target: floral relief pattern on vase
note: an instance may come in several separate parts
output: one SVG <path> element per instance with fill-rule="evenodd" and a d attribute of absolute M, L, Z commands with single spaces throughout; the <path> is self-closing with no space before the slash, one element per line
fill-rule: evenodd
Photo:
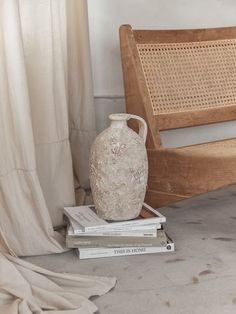
<path fill-rule="evenodd" d="M 114 114 L 109 117 L 111 121 L 111 126 L 98 135 L 91 149 L 90 156 L 90 180 L 94 203 L 99 216 L 108 220 L 125 220 L 137 217 L 141 209 L 145 196 L 147 183 L 148 169 L 147 155 L 145 145 L 147 130 L 146 122 L 141 118 L 137 116 L 126 114 Z M 127 126 L 127 121 L 131 118 L 139 120 L 140 130 L 139 135 Z"/>

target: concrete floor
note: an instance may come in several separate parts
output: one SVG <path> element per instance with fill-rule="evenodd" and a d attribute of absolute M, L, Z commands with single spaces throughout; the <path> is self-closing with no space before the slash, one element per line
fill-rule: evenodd
<path fill-rule="evenodd" d="M 236 186 L 227 188 L 185 201 L 181 202 L 174 206 L 159 210 L 167 217 L 166 229 L 176 244 L 176 252 L 159 254 L 87 260 L 79 260 L 73 251 L 58 255 L 26 258 L 27 260 L 46 268 L 61 272 L 74 272 L 83 274 L 109 276 L 116 276 L 118 280 L 116 287 L 109 293 L 102 297 L 93 299 L 98 307 L 101 314 L 190 314 L 231 314 L 236 313 Z"/>

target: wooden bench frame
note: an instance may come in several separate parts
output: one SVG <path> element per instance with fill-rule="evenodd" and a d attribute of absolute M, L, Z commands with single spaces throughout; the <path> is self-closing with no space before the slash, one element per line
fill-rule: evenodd
<path fill-rule="evenodd" d="M 130 25 L 122 25 L 120 28 L 120 43 L 124 82 L 126 105 L 126 112 L 141 116 L 147 121 L 148 127 L 147 147 L 149 162 L 149 176 L 146 200 L 149 204 L 158 207 L 173 203 L 180 200 L 225 186 L 236 182 L 236 170 L 230 171 L 231 167 L 236 167 L 236 156 L 227 155 L 224 160 L 228 165 L 222 165 L 222 158 L 218 158 L 216 151 L 214 156 L 207 156 L 196 154 L 198 148 L 176 149 L 169 149 L 162 146 L 160 135 L 160 131 L 201 125 L 232 120 L 236 120 L 236 104 L 207 109 L 154 115 L 151 101 L 137 46 L 139 44 L 174 43 L 185 43 L 236 39 L 236 27 L 208 29 L 180 30 L 133 30 Z M 130 126 L 136 129 L 135 123 Z M 214 160 L 214 166 L 212 166 L 212 157 Z M 186 184 L 186 179 L 190 184 Z M 207 172 L 206 167 L 210 168 Z M 206 149 L 210 147 L 205 145 Z"/>

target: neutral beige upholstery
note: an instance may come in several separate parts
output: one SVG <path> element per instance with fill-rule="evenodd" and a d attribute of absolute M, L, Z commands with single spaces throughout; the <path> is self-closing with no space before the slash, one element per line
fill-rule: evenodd
<path fill-rule="evenodd" d="M 221 158 L 225 157 L 229 157 L 236 158 L 236 137 L 235 139 L 231 139 L 202 144 L 184 147 L 176 149 L 178 151 L 183 153 L 184 154 L 193 154 L 196 156 L 203 156 L 201 157 L 208 156 L 214 158 L 214 157 L 218 158 L 221 157 Z"/>

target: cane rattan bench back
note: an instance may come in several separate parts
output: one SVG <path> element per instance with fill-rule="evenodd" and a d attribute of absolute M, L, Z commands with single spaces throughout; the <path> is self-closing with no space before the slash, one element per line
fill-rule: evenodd
<path fill-rule="evenodd" d="M 137 47 L 145 79 L 150 97 L 154 116 L 158 115 L 171 113 L 202 110 L 221 107 L 231 106 L 236 104 L 236 38 L 231 40 L 209 41 L 203 42 L 158 44 L 138 44 Z"/>
<path fill-rule="evenodd" d="M 151 128 L 162 130 L 226 121 L 236 119 L 236 27 L 226 28 L 191 30 L 158 31 L 150 30 L 134 30 L 129 26 L 121 26 L 120 33 L 122 60 L 124 76 L 127 111 L 139 114 L 143 113 Z M 136 105 L 145 107 L 134 110 L 135 102 L 139 102 L 138 98 L 143 101 Z M 131 84 L 130 80 L 136 81 Z"/>

